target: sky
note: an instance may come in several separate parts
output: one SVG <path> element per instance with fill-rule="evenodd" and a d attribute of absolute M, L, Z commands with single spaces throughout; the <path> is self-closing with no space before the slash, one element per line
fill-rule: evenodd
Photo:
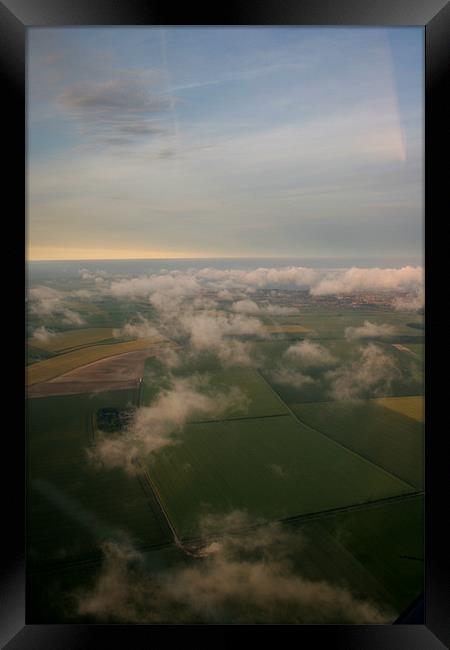
<path fill-rule="evenodd" d="M 27 255 L 29 260 L 231 257 L 264 257 L 333 258 L 390 256 L 405 264 L 420 260 L 423 252 L 423 28 L 316 28 L 304 27 L 126 28 L 32 28 L 28 29 L 27 104 Z"/>

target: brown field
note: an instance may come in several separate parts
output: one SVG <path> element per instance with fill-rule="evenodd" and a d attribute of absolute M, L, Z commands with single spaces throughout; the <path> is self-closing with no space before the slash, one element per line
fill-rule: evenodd
<path fill-rule="evenodd" d="M 28 389 L 28 398 L 58 395 L 64 395 L 111 390 L 128 389 L 136 387 L 139 379 L 143 375 L 145 359 L 158 353 L 160 346 L 155 345 L 150 348 L 118 355 L 90 363 L 58 376 L 45 382 L 41 382 L 31 385 Z"/>
<path fill-rule="evenodd" d="M 39 383 L 45 382 L 65 374 L 75 369 L 109 357 L 113 357 L 122 354 L 139 350 L 148 350 L 156 352 L 162 345 L 173 345 L 169 340 L 156 337 L 141 339 L 113 344 L 95 345 L 68 352 L 34 364 L 27 368 L 26 377 L 26 382 L 28 386 Z"/>

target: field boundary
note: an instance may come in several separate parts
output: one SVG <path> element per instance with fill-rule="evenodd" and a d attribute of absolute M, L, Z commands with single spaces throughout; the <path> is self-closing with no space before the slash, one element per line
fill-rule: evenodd
<path fill-rule="evenodd" d="M 388 471 L 383 467 L 375 463 L 361 454 L 334 439 L 320 430 L 312 426 L 300 419 L 298 415 L 294 412 L 286 402 L 284 402 L 289 411 L 297 422 L 317 433 L 318 433 L 326 438 L 336 445 L 342 448 L 391 477 L 400 481 L 414 492 L 417 488 L 392 472 Z M 275 394 L 277 394 L 280 400 L 282 399 L 261 373 L 259 373 L 263 379 Z"/>

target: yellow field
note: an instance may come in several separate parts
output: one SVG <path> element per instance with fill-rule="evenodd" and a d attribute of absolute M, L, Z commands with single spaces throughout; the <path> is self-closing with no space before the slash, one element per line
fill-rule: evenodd
<path fill-rule="evenodd" d="M 41 382 L 47 381 L 78 367 L 109 357 L 146 348 L 163 343 L 169 344 L 169 340 L 158 337 L 152 337 L 126 342 L 86 347 L 76 350 L 33 364 L 27 368 L 26 377 L 27 386 Z"/>
<path fill-rule="evenodd" d="M 48 341 L 42 341 L 33 337 L 28 340 L 28 344 L 50 352 L 57 352 L 62 350 L 96 343 L 102 340 L 113 338 L 113 328 L 86 328 L 84 329 L 70 330 L 63 332 L 56 333 L 55 335 L 49 337 Z"/>
<path fill-rule="evenodd" d="M 373 400 L 384 407 L 402 414 L 420 422 L 424 422 L 424 400 L 423 396 L 409 396 L 405 397 L 386 397 Z"/>
<path fill-rule="evenodd" d="M 269 325 L 264 328 L 270 333 L 292 333 L 309 332 L 313 330 L 300 325 L 279 325 L 273 326 Z"/>

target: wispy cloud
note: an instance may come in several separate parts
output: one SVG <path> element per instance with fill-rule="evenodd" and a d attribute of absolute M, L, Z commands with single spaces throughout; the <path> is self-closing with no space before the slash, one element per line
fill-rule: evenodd
<path fill-rule="evenodd" d="M 128 71 L 121 76 L 104 81 L 83 81 L 67 87 L 63 90 L 58 99 L 60 106 L 70 114 L 79 124 L 81 136 L 109 144 L 129 144 L 133 142 L 140 142 L 142 138 L 165 133 L 168 128 L 159 117 L 172 110 L 176 98 L 167 96 L 158 91 L 160 84 L 160 75 L 157 71 L 143 72 Z"/>

